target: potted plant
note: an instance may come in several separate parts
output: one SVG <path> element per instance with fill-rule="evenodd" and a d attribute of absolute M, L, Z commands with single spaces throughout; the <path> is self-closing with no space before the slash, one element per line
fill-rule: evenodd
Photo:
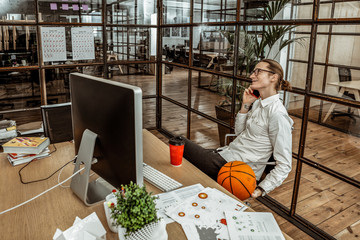
<path fill-rule="evenodd" d="M 166 225 L 164 221 L 157 217 L 157 212 L 155 206 L 155 201 L 156 197 L 147 192 L 145 186 L 141 187 L 131 181 L 130 184 L 121 186 L 121 190 L 113 191 L 116 200 L 115 203 L 110 205 L 111 213 L 111 217 L 118 228 L 119 240 L 126 240 L 152 240 L 150 239 L 159 240 L 167 239 Z"/>

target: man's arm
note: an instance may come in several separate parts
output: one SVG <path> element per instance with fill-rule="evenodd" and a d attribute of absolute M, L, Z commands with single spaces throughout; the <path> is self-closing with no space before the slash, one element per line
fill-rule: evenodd
<path fill-rule="evenodd" d="M 292 132 L 291 134 L 292 121 L 289 116 L 282 113 L 276 114 L 270 118 L 269 127 L 269 135 L 271 143 L 273 147 L 273 156 L 275 160 L 276 164 L 273 170 L 267 175 L 263 181 L 259 183 L 258 187 L 262 188 L 262 195 L 266 194 L 270 192 L 282 184 L 282 183 L 287 177 L 291 170 L 292 164 Z"/>

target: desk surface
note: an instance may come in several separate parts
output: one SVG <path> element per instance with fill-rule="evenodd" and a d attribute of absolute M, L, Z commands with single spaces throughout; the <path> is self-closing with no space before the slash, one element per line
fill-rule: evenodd
<path fill-rule="evenodd" d="M 76 216 L 83 218 L 95 211 L 100 219 L 107 232 L 107 240 L 118 239 L 116 234 L 111 232 L 108 228 L 102 203 L 91 207 L 86 207 L 72 192 L 69 188 L 57 187 L 44 195 L 29 203 L 10 212 L 4 214 L 0 216 L 0 225 L 3 230 L 2 235 L 2 239 L 51 239 L 57 228 L 65 230 L 73 224 Z M 185 186 L 200 183 L 205 187 L 214 187 L 230 195 L 229 193 L 214 181 L 184 159 L 181 167 L 172 167 L 169 163 L 169 147 L 145 129 L 143 133 L 144 150 L 144 161 L 159 170 L 178 181 L 182 182 Z M 12 167 L 6 159 L 6 154 L 2 153 L 0 156 L 0 170 L 1 168 L 0 181 L 1 186 L 0 191 L 1 200 L 0 203 L 0 211 L 5 210 L 33 197 L 38 194 L 57 184 L 57 173 L 51 178 L 42 182 L 24 185 L 20 183 L 18 172 L 22 166 Z M 24 169 L 22 173 L 24 181 L 28 181 L 43 178 L 48 176 L 65 163 L 74 158 L 74 147 L 72 143 L 66 142 L 57 144 L 56 143 L 57 151 L 53 153 L 51 158 L 42 159 L 34 162 Z M 175 223 L 167 224 L 167 229 L 170 239 L 186 239 L 185 235 L 179 224 Z M 61 181 L 68 177 L 73 173 L 74 164 L 69 164 L 64 169 L 61 176 Z M 155 194 L 162 192 L 150 184 L 146 184 L 148 191 L 152 191 Z M 286 240 L 291 238 L 284 234 Z"/>
<path fill-rule="evenodd" d="M 347 88 L 349 89 L 360 90 L 360 81 L 348 81 L 344 82 L 332 82 L 327 84 L 331 85 Z"/>
<path fill-rule="evenodd" d="M 347 81 L 343 82 L 332 82 L 327 84 L 339 87 L 339 91 L 337 95 L 337 97 L 342 97 L 345 91 L 347 91 L 353 94 L 354 94 L 355 99 L 356 101 L 360 101 L 360 81 Z M 323 122 L 325 122 L 333 111 L 335 107 L 336 103 L 332 103 L 328 111 L 323 120 Z M 359 117 L 360 115 L 360 109 L 357 109 L 358 113 Z"/>

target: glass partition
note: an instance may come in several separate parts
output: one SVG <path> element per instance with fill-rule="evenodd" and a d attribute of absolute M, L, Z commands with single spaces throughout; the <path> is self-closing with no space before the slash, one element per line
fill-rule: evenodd
<path fill-rule="evenodd" d="M 102 13 L 102 4 L 101 0 L 83 1 L 72 1 L 52 2 L 41 0 L 38 1 L 40 17 L 39 22 L 47 22 L 70 23 L 101 23 Z"/>
<path fill-rule="evenodd" d="M 42 26 L 40 28 L 42 40 L 42 59 L 44 65 L 77 64 L 82 63 L 99 63 L 103 61 L 102 32 L 102 27 L 96 27 L 98 26 L 66 27 L 62 26 L 54 27 L 50 25 Z"/>
<path fill-rule="evenodd" d="M 4 41 L 0 38 L 0 67 L 8 67 L 31 66 L 38 65 L 37 44 L 37 32 L 35 26 L 7 26 L 0 29 L 3 35 L 8 35 L 3 37 Z M 11 35 L 12 39 L 9 39 Z M 8 40 L 4 40 L 7 38 L 8 36 Z"/>
<path fill-rule="evenodd" d="M 164 0 L 163 3 L 163 24 L 173 24 L 190 23 L 190 0 L 177 0 L 173 1 L 169 0 Z M 178 29 L 174 29 L 175 32 Z"/>
<path fill-rule="evenodd" d="M 288 176 L 280 186 L 276 188 L 271 192 L 269 194 L 270 197 L 274 198 L 274 199 L 282 204 L 289 210 L 291 206 L 291 202 L 290 199 L 292 198 L 295 175 L 296 172 L 297 160 L 293 158 L 292 161 L 292 169 Z"/>
<path fill-rule="evenodd" d="M 191 107 L 194 109 L 213 117 L 216 117 L 216 110 L 217 106 L 226 100 L 226 96 L 219 91 L 220 83 L 220 76 L 215 75 L 206 73 L 202 73 L 197 71 L 192 71 L 191 92 Z M 226 79 L 230 81 L 232 79 Z"/>
<path fill-rule="evenodd" d="M 163 60 L 180 64 L 185 65 L 189 64 L 189 48 L 190 40 L 189 42 L 190 27 L 167 27 L 162 29 L 163 36 L 162 41 L 162 50 Z"/>
<path fill-rule="evenodd" d="M 292 133 L 292 149 L 294 153 L 298 153 L 300 141 L 301 127 L 302 122 L 303 114 L 304 96 L 299 94 L 291 93 L 286 93 L 285 102 L 286 103 L 284 103 L 287 108 L 288 113 L 294 122 Z"/>
<path fill-rule="evenodd" d="M 176 67 L 170 66 L 172 67 L 168 70 L 165 69 L 165 71 L 170 71 L 162 75 L 162 90 L 163 95 L 172 99 L 185 105 L 187 105 L 188 97 L 187 95 L 188 91 L 188 75 L 189 71 L 187 69 Z"/>
<path fill-rule="evenodd" d="M 143 128 L 147 129 L 150 128 L 155 128 L 156 126 L 156 99 L 150 98 L 152 99 L 143 99 Z"/>
<path fill-rule="evenodd" d="M 156 55 L 156 31 L 154 31 L 150 28 L 141 28 L 119 27 L 112 27 L 108 29 L 108 60 L 118 60 L 137 61 L 135 60 L 144 61 L 149 61 L 151 57 Z"/>
<path fill-rule="evenodd" d="M 107 8 L 108 14 L 107 23 L 112 24 L 137 24 L 156 25 L 156 1 L 152 0 L 143 1 L 135 0 L 118 1 L 114 0 L 109 0 L 111 1 L 107 1 Z"/>
<path fill-rule="evenodd" d="M 360 10 L 360 5 L 358 1 L 352 1 L 336 2 L 320 1 L 319 16 L 319 18 L 355 18 L 359 16 L 358 14 L 359 8 Z"/>
<path fill-rule="evenodd" d="M 129 84 L 140 87 L 142 90 L 142 96 L 156 95 L 156 76 L 152 64 L 128 64 L 126 65 L 114 65 L 110 66 L 111 76 L 110 80 L 124 83 Z"/>
<path fill-rule="evenodd" d="M 0 111 L 18 110 L 21 109 L 34 106 L 39 106 L 41 97 L 40 93 L 39 70 L 33 70 L 31 71 L 7 72 L 0 72 L 0 93 Z"/>
<path fill-rule="evenodd" d="M 218 130 L 219 125 L 205 118 L 195 114 L 191 114 L 191 118 L 190 127 L 191 131 L 190 133 L 190 137 L 194 142 L 207 149 L 214 149 L 218 148 L 220 144 L 220 140 L 219 140 L 220 134 Z M 219 137 L 215 137 L 218 135 Z"/>
<path fill-rule="evenodd" d="M 187 110 L 177 105 L 165 100 L 162 100 L 162 117 L 161 115 L 162 123 L 162 128 L 170 132 L 175 135 L 181 135 L 186 136 L 187 126 Z"/>
<path fill-rule="evenodd" d="M 1 7 L 0 13 L 0 17 L 3 21 L 11 23 L 11 22 L 22 23 L 24 24 L 29 23 L 35 23 L 35 1 L 33 0 L 24 0 L 22 1 L 12 1 L 2 2 Z M 50 6 L 49 2 L 47 6 Z"/>

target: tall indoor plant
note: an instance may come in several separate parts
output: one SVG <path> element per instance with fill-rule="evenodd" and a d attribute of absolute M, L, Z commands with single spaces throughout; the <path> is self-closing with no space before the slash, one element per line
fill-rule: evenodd
<path fill-rule="evenodd" d="M 286 38 L 287 34 L 297 26 L 291 25 L 277 25 L 275 26 L 264 26 L 264 29 L 260 32 L 252 32 L 241 30 L 239 32 L 238 62 L 239 67 L 245 66 L 246 76 L 257 63 L 261 59 L 269 57 L 270 53 L 275 51 L 275 59 L 282 49 L 293 43 L 300 43 L 305 37 L 291 38 Z M 291 0 L 275 0 L 267 3 L 263 10 L 260 10 L 264 18 L 263 21 L 272 20 L 278 15 Z M 235 41 L 235 33 L 226 31 L 220 31 L 232 46 L 227 50 L 232 54 Z"/>

